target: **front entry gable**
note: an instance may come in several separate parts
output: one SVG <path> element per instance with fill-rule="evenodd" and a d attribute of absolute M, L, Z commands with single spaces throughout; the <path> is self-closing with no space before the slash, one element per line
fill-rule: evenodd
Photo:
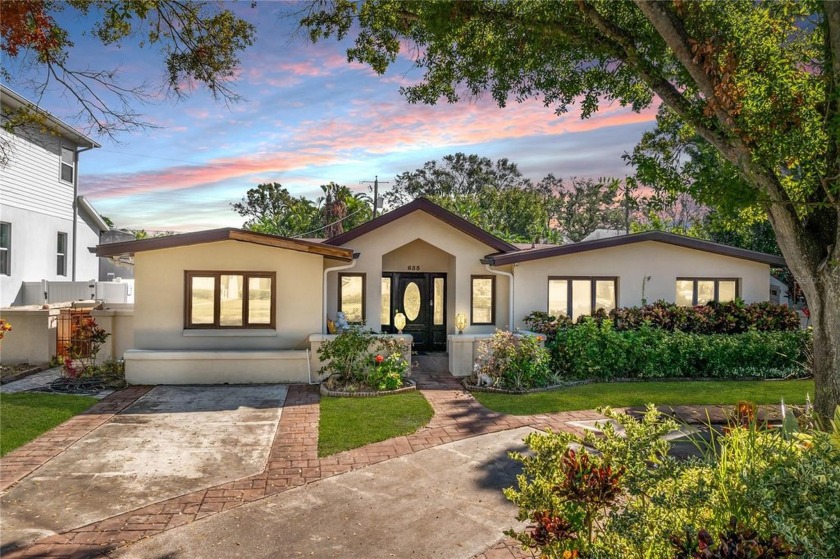
<path fill-rule="evenodd" d="M 413 201 L 346 232 L 325 241 L 323 243 L 335 246 L 353 246 L 352 242 L 361 237 L 381 233 L 380 229 L 395 230 L 404 224 L 413 226 L 418 222 L 408 219 L 418 211 L 434 218 L 434 226 L 443 225 L 443 230 L 447 230 L 448 235 L 465 235 L 500 253 L 507 253 L 519 251 L 517 247 L 491 234 L 459 216 L 424 198 L 419 198 Z M 422 239 L 432 244 L 436 243 L 422 235 L 417 234 L 413 239 Z"/>

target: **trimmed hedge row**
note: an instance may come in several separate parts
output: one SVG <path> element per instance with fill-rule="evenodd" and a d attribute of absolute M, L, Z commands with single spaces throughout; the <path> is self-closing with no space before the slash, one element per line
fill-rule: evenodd
<path fill-rule="evenodd" d="M 751 330 L 738 334 L 701 334 L 664 330 L 645 323 L 633 330 L 616 330 L 611 320 L 596 321 L 592 318 L 586 318 L 571 328 L 560 328 L 546 345 L 551 354 L 553 371 L 569 378 L 607 380 L 618 378 L 633 378 L 648 379 L 681 377 L 686 378 L 777 378 L 807 374 L 807 352 L 812 342 L 810 330 L 767 332 Z"/>
<path fill-rule="evenodd" d="M 786 306 L 765 302 L 746 304 L 741 300 L 723 303 L 711 302 L 703 306 L 685 307 L 663 301 L 639 307 L 627 307 L 615 309 L 608 314 L 600 308 L 591 318 L 600 323 L 608 319 L 612 320 L 615 330 L 637 330 L 644 325 L 648 325 L 670 331 L 677 331 L 702 334 L 740 334 L 750 330 L 767 331 L 794 331 L 799 329 L 800 322 L 797 313 Z M 542 312 L 533 312 L 524 319 L 535 332 L 546 334 L 550 337 L 558 330 L 574 325 L 568 317 L 554 317 Z"/>

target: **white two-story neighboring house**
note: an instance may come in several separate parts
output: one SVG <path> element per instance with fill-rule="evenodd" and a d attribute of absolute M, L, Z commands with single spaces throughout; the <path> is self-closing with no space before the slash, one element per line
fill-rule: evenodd
<path fill-rule="evenodd" d="M 39 123 L 9 132 L 0 128 L 0 137 L 6 156 L 0 167 L 0 308 L 21 302 L 23 282 L 52 281 L 86 281 L 99 278 L 99 260 L 89 249 L 99 244 L 100 232 L 110 229 L 85 198 L 78 195 L 78 162 L 80 153 L 101 146 L 93 140 L 51 115 L 35 107 L 31 102 L 4 86 L 0 85 L 0 101 L 4 122 L 13 111 L 27 108 L 39 114 Z"/>

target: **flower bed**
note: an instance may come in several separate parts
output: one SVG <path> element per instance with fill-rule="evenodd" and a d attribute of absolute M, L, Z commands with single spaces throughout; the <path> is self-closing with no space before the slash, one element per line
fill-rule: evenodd
<path fill-rule="evenodd" d="M 414 391 L 416 390 L 416 383 L 412 380 L 405 380 L 402 387 L 390 390 L 342 390 L 338 389 L 334 390 L 327 387 L 325 382 L 320 384 L 319 390 L 321 395 L 333 397 L 351 397 L 360 398 L 382 396 Z"/>
<path fill-rule="evenodd" d="M 322 384 L 325 390 L 345 394 L 352 393 L 369 396 L 385 393 L 392 393 L 407 386 L 411 368 L 403 355 L 404 347 L 402 340 L 385 336 L 379 336 L 358 326 L 347 330 L 322 345 L 318 351 L 319 359 L 326 364 L 318 371 L 319 375 L 328 375 Z"/>

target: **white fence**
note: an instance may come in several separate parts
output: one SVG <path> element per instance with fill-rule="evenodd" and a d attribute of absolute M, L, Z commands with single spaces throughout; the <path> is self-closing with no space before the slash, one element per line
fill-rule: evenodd
<path fill-rule="evenodd" d="M 113 282 L 87 281 L 80 282 L 64 281 L 53 281 L 23 282 L 22 299 L 18 304 L 21 306 L 59 303 L 83 300 L 100 300 L 110 303 L 134 303 L 134 280 L 122 280 Z"/>

